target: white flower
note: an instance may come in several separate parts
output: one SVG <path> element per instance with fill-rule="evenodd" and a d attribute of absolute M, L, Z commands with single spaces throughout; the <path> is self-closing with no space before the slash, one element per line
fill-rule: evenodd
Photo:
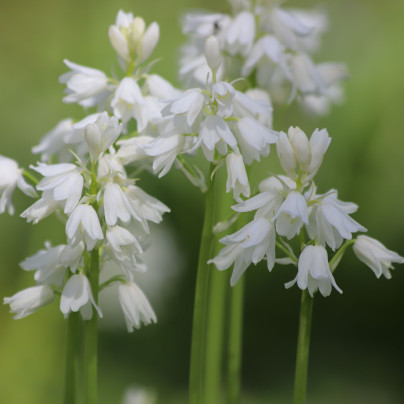
<path fill-rule="evenodd" d="M 279 159 L 284 170 L 292 179 L 296 180 L 298 175 L 295 171 L 299 163 L 299 169 L 305 173 L 300 180 L 304 183 L 312 179 L 317 172 L 322 162 L 325 153 L 329 145 L 331 140 L 326 129 L 318 130 L 317 128 L 313 133 L 309 141 L 304 132 L 299 127 L 290 127 L 287 135 L 280 131 L 277 146 L 277 150 Z"/>
<path fill-rule="evenodd" d="M 96 161 L 108 148 L 112 146 L 121 133 L 122 128 L 122 124 L 119 124 L 118 119 L 114 117 L 108 117 L 108 113 L 104 112 L 97 119 L 94 123 L 90 123 L 85 127 L 84 136 L 89 149 L 92 160 Z"/>
<path fill-rule="evenodd" d="M 72 71 L 66 73 L 59 77 L 59 82 L 67 84 L 66 92 L 68 95 L 63 98 L 63 101 L 67 103 L 78 103 L 84 107 L 92 107 L 101 103 L 109 94 L 109 89 L 107 76 L 102 71 L 76 64 L 65 59 L 64 62 Z"/>
<path fill-rule="evenodd" d="M 255 19 L 253 14 L 247 11 L 243 11 L 237 15 L 227 28 L 225 36 L 225 39 L 228 51 L 231 55 L 240 54 L 245 57 L 249 52 L 251 48 L 255 38 Z"/>
<path fill-rule="evenodd" d="M 44 306 L 51 303 L 54 298 L 54 293 L 52 289 L 48 286 L 44 285 L 39 285 L 41 286 L 36 286 L 25 289 L 17 293 L 11 297 L 4 298 L 4 304 L 10 305 L 10 312 L 15 313 L 14 319 L 20 319 L 25 317 L 31 314 L 39 309 Z"/>
<path fill-rule="evenodd" d="M 202 95 L 202 90 L 198 88 L 194 88 L 186 91 L 179 97 L 170 102 L 161 112 L 163 116 L 174 115 L 182 115 L 186 116 L 186 123 L 190 129 L 191 128 L 200 114 L 205 103 L 205 98 L 203 94 Z M 187 132 L 186 130 L 183 132 Z"/>
<path fill-rule="evenodd" d="M 66 233 L 70 245 L 75 246 L 81 241 L 84 240 L 88 251 L 91 251 L 94 247 L 97 241 L 104 238 L 100 223 L 96 212 L 92 206 L 83 204 L 78 204 L 71 214 L 66 224 Z"/>
<path fill-rule="evenodd" d="M 226 245 L 217 256 L 207 263 L 214 263 L 219 270 L 227 269 L 234 261 L 234 267 L 230 283 L 234 286 L 252 262 L 256 264 L 266 256 L 268 270 L 271 271 L 275 262 L 275 232 L 273 224 L 264 218 L 255 219 L 235 233 L 225 237 L 220 240 L 221 243 Z"/>
<path fill-rule="evenodd" d="M 141 220 L 142 224 L 146 220 L 156 223 L 160 223 L 162 220 L 162 214 L 170 212 L 170 209 L 164 204 L 155 198 L 151 196 L 145 192 L 140 188 L 134 185 L 129 185 L 125 190 L 125 194 L 132 208 L 135 213 L 135 219 L 137 215 Z M 146 228 L 147 230 L 147 223 Z"/>
<path fill-rule="evenodd" d="M 182 92 L 174 87 L 172 85 L 169 81 L 156 74 L 147 75 L 145 83 L 147 89 L 150 94 L 160 100 L 167 100 L 176 98 L 180 96 Z"/>
<path fill-rule="evenodd" d="M 248 179 L 243 160 L 243 158 L 240 154 L 231 152 L 227 155 L 226 160 L 226 167 L 228 175 L 226 186 L 226 192 L 230 192 L 233 188 L 233 196 L 235 200 L 240 201 L 240 194 L 243 194 L 247 199 L 250 195 L 250 188 Z"/>
<path fill-rule="evenodd" d="M 288 78 L 290 77 L 290 70 L 287 64 L 286 58 L 284 53 L 285 49 L 283 45 L 279 42 L 277 38 L 271 35 L 266 35 L 258 40 L 253 46 L 242 68 L 241 72 L 243 77 L 249 76 L 252 71 L 257 67 L 260 69 L 264 68 L 266 73 L 269 66 L 274 68 L 279 67 L 284 75 Z M 259 71 L 257 75 L 260 75 Z"/>
<path fill-rule="evenodd" d="M 198 139 L 193 148 L 192 151 L 196 150 L 200 145 L 207 161 L 213 161 L 215 148 L 223 155 L 227 155 L 227 144 L 234 150 L 237 151 L 237 141 L 227 124 L 222 117 L 215 115 L 208 115 L 204 120 L 201 125 Z"/>
<path fill-rule="evenodd" d="M 249 117 L 242 117 L 237 123 L 237 131 L 235 132 L 238 144 L 241 150 L 245 164 L 251 164 L 253 160 L 259 161 L 261 156 L 265 156 L 269 154 L 269 145 L 277 142 L 278 134 L 256 120 Z"/>
<path fill-rule="evenodd" d="M 32 222 L 36 225 L 39 221 L 48 216 L 60 208 L 60 202 L 55 200 L 53 197 L 53 190 L 43 192 L 42 197 L 32 205 L 25 210 L 20 216 L 27 219 L 28 223 Z"/>
<path fill-rule="evenodd" d="M 137 119 L 140 117 L 141 111 L 140 109 L 142 104 L 144 104 L 144 99 L 142 95 L 141 91 L 137 83 L 133 78 L 129 77 L 123 78 L 115 92 L 114 96 L 111 101 L 111 107 L 113 110 L 114 114 L 117 118 L 121 119 L 123 123 L 127 123 L 133 117 Z"/>
<path fill-rule="evenodd" d="M 286 46 L 290 49 L 297 51 L 300 44 L 299 40 L 311 34 L 313 27 L 307 24 L 297 15 L 277 7 L 274 7 L 264 14 L 264 18 L 263 25 L 265 30 L 272 33 Z"/>
<path fill-rule="evenodd" d="M 387 249 L 382 243 L 368 236 L 360 235 L 356 240 L 354 244 L 353 249 L 357 257 L 368 266 L 369 266 L 379 279 L 382 274 L 389 280 L 391 277 L 390 269 L 394 268 L 392 264 L 393 262 L 404 263 L 404 258 L 395 252 Z"/>
<path fill-rule="evenodd" d="M 154 173 L 159 173 L 158 177 L 160 178 L 169 172 L 178 155 L 186 151 L 190 150 L 194 143 L 192 137 L 186 137 L 176 134 L 175 135 L 164 137 L 159 137 L 153 140 L 141 147 L 148 156 L 154 157 L 153 164 L 153 169 Z"/>
<path fill-rule="evenodd" d="M 149 302 L 144 294 L 138 286 L 132 281 L 127 282 L 119 285 L 119 299 L 124 315 L 127 327 L 129 332 L 133 332 L 135 328 L 140 328 L 141 324 L 147 325 L 151 323 L 157 323 L 157 318 Z"/>
<path fill-rule="evenodd" d="M 159 39 L 159 28 L 158 24 L 154 22 L 146 29 L 146 25 L 143 19 L 139 17 L 134 18 L 133 13 L 126 13 L 121 10 L 118 13 L 115 24 L 109 27 L 109 37 L 111 44 L 120 57 L 126 62 L 138 57 L 140 61 L 146 60 L 152 53 Z"/>
<path fill-rule="evenodd" d="M 122 160 L 124 164 L 135 162 L 149 158 L 145 151 L 145 147 L 143 147 L 156 139 L 150 136 L 140 136 L 138 137 L 133 137 L 125 140 L 121 140 L 117 143 L 120 147 L 117 153 L 117 157 L 118 157 Z"/>
<path fill-rule="evenodd" d="M 79 309 L 84 320 L 88 320 L 92 318 L 92 304 L 100 317 L 102 317 L 102 313 L 100 309 L 97 305 L 94 299 L 89 281 L 85 275 L 79 274 L 73 274 L 67 282 L 64 288 L 61 296 L 60 307 L 61 312 L 63 313 L 65 318 L 67 318 L 70 312 L 78 312 Z"/>
<path fill-rule="evenodd" d="M 287 196 L 285 200 L 279 208 L 277 213 L 272 220 L 276 222 L 276 230 L 279 235 L 285 236 L 289 239 L 293 238 L 294 236 L 298 234 L 303 224 L 308 224 L 308 211 L 306 199 L 299 193 L 295 191 L 291 191 Z"/>
<path fill-rule="evenodd" d="M 105 185 L 104 195 L 104 199 L 103 203 L 106 222 L 109 226 L 114 226 L 117 222 L 119 218 L 123 223 L 129 222 L 132 216 L 136 219 L 140 221 L 141 219 L 136 214 L 133 210 L 131 206 L 127 197 L 124 192 L 118 184 L 109 183 Z"/>
<path fill-rule="evenodd" d="M 108 227 L 106 234 L 106 238 L 108 242 L 107 246 L 108 250 L 112 253 L 112 257 L 129 273 L 134 270 L 142 272 L 146 271 L 146 267 L 137 255 L 144 253 L 143 252 L 142 246 L 135 236 L 128 230 L 119 226 Z"/>
<path fill-rule="evenodd" d="M 311 237 L 315 237 L 318 242 L 322 245 L 328 244 L 334 250 L 340 247 L 344 239 L 350 240 L 353 233 L 360 231 L 365 233 L 366 229 L 350 217 L 349 214 L 354 213 L 358 208 L 357 204 L 344 202 L 337 199 L 337 191 L 332 191 L 323 198 L 315 195 L 314 199 L 318 200 L 318 204 L 315 204 L 310 215 L 308 230 Z"/>
<path fill-rule="evenodd" d="M 15 189 L 17 187 L 27 195 L 33 197 L 37 196 L 35 191 L 24 179 L 22 173 L 23 169 L 19 168 L 17 162 L 9 158 L 0 155 L 0 193 L 1 197 L 0 202 L 0 214 L 5 212 L 7 208 L 9 214 L 14 214 L 14 207 L 12 203 L 12 196 Z"/>
<path fill-rule="evenodd" d="M 49 165 L 44 163 L 38 163 L 37 167 L 32 166 L 30 167 L 45 177 L 37 184 L 37 189 L 41 191 L 51 191 L 52 198 L 56 201 L 66 201 L 64 209 L 64 212 L 68 214 L 75 208 L 81 197 L 84 184 L 84 180 L 81 174 L 81 169 L 73 164 L 65 163 Z"/>
<path fill-rule="evenodd" d="M 325 248 L 321 246 L 313 246 L 309 245 L 303 250 L 299 258 L 298 265 L 298 274 L 294 280 L 285 284 L 286 288 L 293 286 L 297 282 L 299 288 L 302 290 L 308 289 L 311 297 L 318 288 L 321 294 L 325 297 L 330 295 L 333 286 L 340 293 L 342 293 L 341 289 L 338 287 L 330 270 L 327 252 Z"/>
<path fill-rule="evenodd" d="M 37 283 L 44 283 L 49 285 L 54 284 L 60 286 L 63 284 L 66 268 L 70 267 L 71 271 L 75 272 L 81 259 L 84 248 L 84 244 L 80 243 L 75 247 L 72 247 L 68 245 L 59 245 L 54 247 L 53 248 L 49 242 L 45 242 L 45 249 L 40 250 L 35 254 L 25 259 L 20 265 L 26 271 L 36 270 L 34 277 Z"/>
<path fill-rule="evenodd" d="M 35 154 L 41 154 L 41 160 L 45 162 L 49 161 L 50 157 L 56 154 L 59 154 L 59 161 L 66 161 L 70 156 L 67 150 L 68 148 L 65 141 L 65 135 L 69 134 L 73 129 L 73 120 L 69 118 L 61 121 L 49 132 L 42 138 L 38 145 L 32 148 L 32 152 Z"/>

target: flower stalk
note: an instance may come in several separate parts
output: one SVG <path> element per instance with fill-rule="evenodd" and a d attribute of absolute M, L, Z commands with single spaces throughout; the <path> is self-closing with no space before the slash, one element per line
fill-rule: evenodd
<path fill-rule="evenodd" d="M 306 402 L 307 379 L 308 369 L 309 350 L 310 340 L 311 324 L 313 303 L 313 299 L 307 290 L 303 290 L 302 293 L 300 310 L 299 323 L 296 364 L 294 391 L 294 404 L 305 404 Z"/>

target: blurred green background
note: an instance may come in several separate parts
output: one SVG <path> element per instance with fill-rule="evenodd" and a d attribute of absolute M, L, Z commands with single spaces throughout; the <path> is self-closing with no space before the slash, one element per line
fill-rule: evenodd
<path fill-rule="evenodd" d="M 314 57 L 318 61 L 345 61 L 352 77 L 346 84 L 346 102 L 324 118 L 306 118 L 294 106 L 277 121 L 275 129 L 286 130 L 291 125 L 299 125 L 309 134 L 317 127 L 326 127 L 333 139 L 317 181 L 321 193 L 332 187 L 338 188 L 340 199 L 358 203 L 360 208 L 354 218 L 369 229 L 369 234 L 404 256 L 404 188 L 402 179 L 404 144 L 402 126 L 404 82 L 404 54 L 401 49 L 404 36 L 404 4 L 402 0 L 332 0 L 320 5 L 328 11 L 331 27 L 324 38 L 322 51 Z M 66 69 L 62 62 L 64 58 L 109 72 L 116 63 L 114 53 L 108 42 L 107 31 L 120 8 L 160 24 L 161 39 L 154 55 L 162 58 L 154 70 L 176 83 L 178 47 L 183 42 L 179 22 L 182 12 L 194 8 L 228 11 L 227 1 L 168 0 L 108 1 L 104 0 L 0 1 L 0 103 L 2 136 L 0 154 L 14 158 L 26 167 L 36 161 L 29 151 L 47 131 L 64 117 L 82 118 L 81 109 L 61 102 L 63 88 L 57 79 Z M 180 174 L 172 172 L 160 182 L 149 175 L 140 184 L 172 208 L 157 236 L 149 280 L 144 286 L 158 315 L 159 323 L 128 335 L 120 314 L 107 296 L 104 300 L 105 318 L 100 322 L 100 404 L 118 403 L 129 386 L 141 386 L 156 392 L 159 403 L 186 403 L 186 397 L 195 271 L 204 200 Z M 392 280 L 378 279 L 349 252 L 336 272 L 336 281 L 344 292 L 342 296 L 334 291 L 328 299 L 317 297 L 315 302 L 308 393 L 308 403 L 397 404 L 404 402 L 404 328 L 403 324 L 404 294 L 404 267 L 396 268 Z M 285 290 L 283 284 L 295 276 L 291 268 L 277 268 L 269 275 L 262 265 L 247 271 L 243 371 L 243 403 L 291 403 L 299 295 L 299 289 Z M 13 321 L 6 306 L 0 306 L 0 404 L 60 403 L 63 384 L 65 321 L 56 303 L 20 321 Z M 3 215 L 0 219 L 0 296 L 9 296 L 33 283 L 32 275 L 21 270 L 18 263 L 41 248 L 46 238 L 56 244 L 64 241 L 63 226 L 51 217 L 32 227 L 16 216 Z M 19 213 L 32 202 L 16 193 L 14 200 Z M 318 1 L 288 1 L 285 6 L 314 7 Z M 254 169 L 258 177 L 265 175 L 264 169 Z M 172 258 L 168 269 L 166 254 Z"/>

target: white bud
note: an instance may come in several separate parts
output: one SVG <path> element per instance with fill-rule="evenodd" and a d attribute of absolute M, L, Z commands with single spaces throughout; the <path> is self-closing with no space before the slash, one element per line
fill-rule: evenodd
<path fill-rule="evenodd" d="M 291 178 L 295 178 L 295 169 L 297 164 L 293 148 L 287 136 L 284 132 L 280 132 L 277 144 L 277 151 L 280 162 L 282 166 L 285 171 Z"/>
<path fill-rule="evenodd" d="M 301 129 L 297 127 L 290 127 L 288 133 L 289 140 L 295 153 L 295 156 L 302 170 L 307 171 L 309 167 L 311 160 L 311 154 L 310 145 L 307 137 Z"/>
<path fill-rule="evenodd" d="M 133 21 L 131 25 L 131 31 L 132 37 L 131 39 L 135 42 L 136 42 L 143 36 L 145 29 L 145 25 L 146 27 L 145 21 L 140 17 L 136 17 Z"/>
<path fill-rule="evenodd" d="M 153 22 L 148 28 L 144 34 L 143 37 L 141 41 L 141 48 L 139 52 L 139 55 L 141 60 L 145 60 L 151 55 L 155 48 L 158 42 L 159 38 L 159 25 L 155 22 Z"/>
<path fill-rule="evenodd" d="M 113 25 L 114 26 L 110 26 L 108 33 L 110 42 L 112 46 L 114 49 L 122 59 L 126 61 L 130 61 L 130 54 L 127 39 L 117 27 Z"/>
<path fill-rule="evenodd" d="M 91 124 L 87 125 L 84 132 L 84 136 L 89 149 L 92 161 L 96 161 L 101 153 L 101 133 L 99 128 L 97 124 L 93 123 L 89 123 Z"/>
<path fill-rule="evenodd" d="M 206 41 L 205 43 L 204 50 L 205 57 L 209 66 L 213 71 L 217 71 L 219 67 L 222 62 L 220 46 L 218 39 L 214 36 L 209 36 Z"/>

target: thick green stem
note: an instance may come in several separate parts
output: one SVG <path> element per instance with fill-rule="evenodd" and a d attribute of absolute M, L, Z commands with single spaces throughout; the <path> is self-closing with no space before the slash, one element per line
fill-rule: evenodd
<path fill-rule="evenodd" d="M 240 403 L 241 391 L 241 374 L 242 352 L 243 309 L 244 291 L 244 278 L 242 277 L 237 284 L 237 285 L 230 289 L 228 294 L 229 298 L 229 316 L 227 362 L 227 379 L 226 400 L 227 404 L 236 404 Z"/>
<path fill-rule="evenodd" d="M 72 312 L 69 316 L 67 322 L 66 354 L 65 371 L 66 371 L 65 378 L 64 404 L 76 404 L 76 400 L 78 388 L 78 367 L 80 351 L 80 336 L 79 332 L 80 324 L 80 315 L 76 312 Z"/>
<path fill-rule="evenodd" d="M 305 404 L 306 402 L 307 379 L 308 367 L 309 351 L 310 339 L 311 323 L 313 303 L 313 299 L 307 290 L 303 290 L 302 294 L 300 310 L 298 339 L 297 348 L 295 379 L 294 392 L 294 404 Z"/>
<path fill-rule="evenodd" d="M 209 281 L 206 344 L 205 369 L 204 403 L 213 404 L 223 404 L 221 392 L 223 381 L 222 375 L 224 354 L 224 340 L 225 332 L 226 300 L 227 292 L 230 291 L 228 273 L 218 271 L 215 267 L 211 267 Z M 231 206 L 234 202 L 231 194 L 225 194 L 226 173 L 223 170 L 216 172 L 215 195 L 215 218 L 214 223 L 225 222 L 232 216 Z M 220 232 L 214 236 L 211 259 L 217 255 L 222 247 L 217 241 L 225 234 Z"/>
<path fill-rule="evenodd" d="M 204 395 L 204 379 L 207 323 L 208 298 L 210 267 L 207 263 L 211 256 L 213 236 L 214 214 L 214 182 L 210 181 L 207 189 L 205 203 L 205 214 L 202 233 L 198 264 L 195 296 L 193 324 L 191 354 L 189 393 L 189 400 L 190 404 L 202 404 Z M 211 164 L 209 178 L 214 168 L 214 164 Z"/>
<path fill-rule="evenodd" d="M 84 321 L 84 370 L 85 402 L 87 404 L 97 404 L 98 400 L 97 369 L 97 358 L 98 336 L 98 314 L 94 310 L 91 320 Z M 98 303 L 99 267 L 99 249 L 95 249 L 91 252 L 90 263 L 90 269 L 87 275 L 90 283 L 94 299 L 96 304 Z"/>

